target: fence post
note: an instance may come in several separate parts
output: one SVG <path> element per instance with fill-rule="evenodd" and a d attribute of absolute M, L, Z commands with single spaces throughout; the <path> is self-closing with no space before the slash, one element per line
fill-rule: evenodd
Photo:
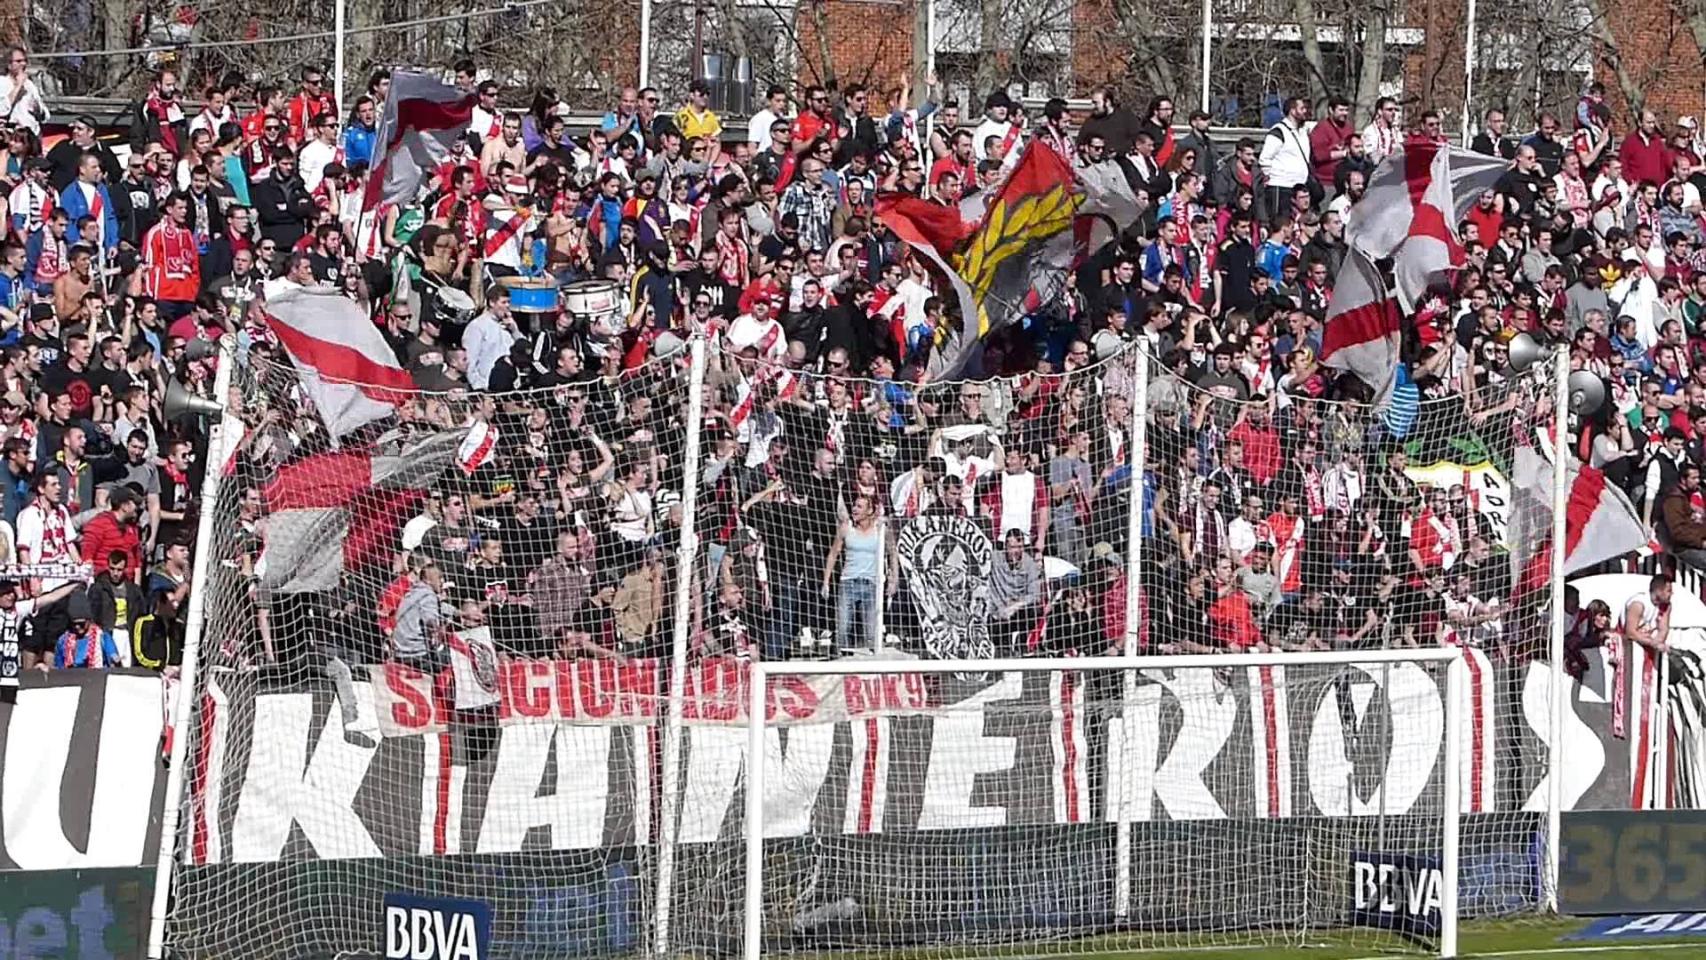
<path fill-rule="evenodd" d="M 147 956 L 152 960 L 163 958 L 168 905 L 175 864 L 188 745 L 193 733 L 187 722 L 195 701 L 201 641 L 206 627 L 207 584 L 215 532 L 215 516 L 222 479 L 223 459 L 216 461 L 226 429 L 236 426 L 234 413 L 228 411 L 210 424 L 204 476 L 200 489 L 201 508 L 198 520 L 184 643 L 171 717 L 172 738 L 167 782 L 162 809 L 162 822 L 152 899 Z M 236 360 L 231 339 L 222 340 L 214 383 L 214 398 L 222 405 L 227 404 Z"/>
<path fill-rule="evenodd" d="M 1559 349 L 1554 359 L 1553 414 L 1556 425 L 1554 432 L 1551 500 L 1552 510 L 1550 587 L 1549 714 L 1547 833 L 1544 868 L 1545 888 L 1545 908 L 1557 913 L 1561 849 L 1561 827 L 1564 714 L 1568 692 L 1564 669 L 1565 634 L 1566 626 L 1563 604 L 1566 590 L 1564 556 L 1567 537 L 1567 462 L 1569 455 L 1566 438 L 1568 425 L 1570 360 L 1568 350 Z"/>
<path fill-rule="evenodd" d="M 1133 393 L 1130 399 L 1131 414 L 1127 440 L 1127 458 L 1130 470 L 1125 567 L 1125 623 L 1122 654 L 1127 660 L 1136 660 L 1142 627 L 1140 616 L 1142 609 L 1140 581 L 1142 568 L 1143 522 L 1145 483 L 1149 358 L 1145 344 L 1141 342 L 1130 347 L 1134 360 Z M 1133 759 L 1131 729 L 1124 719 L 1135 699 L 1137 677 L 1134 670 L 1123 671 L 1122 729 L 1119 792 L 1119 816 L 1117 821 L 1115 915 L 1121 919 L 1129 915 L 1132 887 L 1132 824 L 1127 793 Z"/>
<path fill-rule="evenodd" d="M 1458 936 L 1460 831 L 1461 827 L 1461 763 L 1464 713 L 1468 693 L 1465 681 L 1467 670 L 1467 651 L 1459 648 L 1456 656 L 1446 663 L 1446 710 L 1443 752 L 1442 841 L 1441 869 L 1442 873 L 1440 955 L 1448 958 L 1457 956 Z"/>
<path fill-rule="evenodd" d="M 672 649 L 664 716 L 664 733 L 660 790 L 662 805 L 658 853 L 657 887 L 655 897 L 653 955 L 663 956 L 670 948 L 672 893 L 679 815 L 679 783 L 682 730 L 682 705 L 690 635 L 694 579 L 698 569 L 696 520 L 701 452 L 700 441 L 707 342 L 703 333 L 695 333 L 689 340 L 689 381 L 686 411 L 686 434 L 682 473 L 682 532 L 677 550 Z"/>
<path fill-rule="evenodd" d="M 765 788 L 765 726 L 767 674 L 762 660 L 753 660 L 748 675 L 747 738 L 744 816 L 744 847 L 745 871 L 743 893 L 743 960 L 759 960 L 762 940 L 763 803 Z"/>

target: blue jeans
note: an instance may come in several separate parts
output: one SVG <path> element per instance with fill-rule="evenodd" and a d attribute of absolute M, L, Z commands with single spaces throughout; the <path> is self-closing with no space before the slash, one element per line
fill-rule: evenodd
<path fill-rule="evenodd" d="M 801 623 L 801 607 L 808 597 L 808 588 L 799 579 L 783 576 L 772 584 L 772 597 L 773 605 L 766 623 L 766 636 L 764 654 L 765 660 L 783 660 L 788 658 Z"/>
<path fill-rule="evenodd" d="M 875 581 L 868 580 L 844 580 L 840 582 L 836 618 L 836 641 L 838 649 L 848 649 L 861 642 L 869 649 L 875 650 L 878 645 L 877 600 Z M 852 633 L 852 621 L 856 613 L 861 617 L 861 637 L 856 639 Z"/>

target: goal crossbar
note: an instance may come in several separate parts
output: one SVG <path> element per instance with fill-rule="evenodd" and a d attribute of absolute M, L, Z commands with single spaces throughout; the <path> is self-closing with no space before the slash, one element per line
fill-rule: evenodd
<path fill-rule="evenodd" d="M 1062 671 L 1131 673 L 1142 670 L 1310 665 L 1387 665 L 1403 663 L 1442 663 L 1446 669 L 1443 749 L 1440 926 L 1437 955 L 1448 958 L 1457 956 L 1458 932 L 1461 725 L 1465 657 L 1460 647 L 1383 650 L 1059 658 L 1002 658 L 982 660 L 916 660 L 856 657 L 833 661 L 753 661 L 748 688 L 744 852 L 743 960 L 760 960 L 763 944 L 763 828 L 766 704 L 769 677 L 786 676 L 884 674 L 1018 673 Z M 1120 844 L 1129 844 L 1129 821 L 1122 811 Z M 1121 862 L 1130 863 L 1129 851 L 1121 851 Z"/>

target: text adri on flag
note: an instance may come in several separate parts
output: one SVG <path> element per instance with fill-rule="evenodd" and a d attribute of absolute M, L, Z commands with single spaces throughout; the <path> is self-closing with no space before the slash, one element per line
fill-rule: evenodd
<path fill-rule="evenodd" d="M 287 282 L 274 282 L 267 291 L 265 305 L 269 325 L 300 374 L 304 388 L 334 440 L 366 424 L 392 415 L 415 386 L 379 330 L 361 307 L 332 287 L 306 287 Z"/>
<path fill-rule="evenodd" d="M 386 204 L 407 204 L 415 199 L 421 185 L 450 153 L 452 142 L 467 132 L 477 100 L 476 95 L 456 88 L 429 74 L 399 70 L 393 74 L 387 99 L 376 126 L 374 154 L 364 196 L 364 212 Z"/>

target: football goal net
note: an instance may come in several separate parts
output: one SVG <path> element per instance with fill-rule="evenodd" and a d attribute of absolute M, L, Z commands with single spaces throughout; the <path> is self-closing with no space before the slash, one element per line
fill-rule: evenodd
<path fill-rule="evenodd" d="M 1460 650 L 1424 650 L 950 662 L 871 659 L 756 664 L 748 694 L 741 917 L 743 957 L 838 948 L 904 949 L 908 956 L 972 957 L 1022 944 L 1028 955 L 1079 955 L 1107 950 L 1285 946 L 1321 941 L 1390 947 L 1395 937 L 1450 957 L 1456 953 L 1462 722 L 1468 689 Z M 844 733 L 809 721 L 825 711 L 860 717 Z"/>

